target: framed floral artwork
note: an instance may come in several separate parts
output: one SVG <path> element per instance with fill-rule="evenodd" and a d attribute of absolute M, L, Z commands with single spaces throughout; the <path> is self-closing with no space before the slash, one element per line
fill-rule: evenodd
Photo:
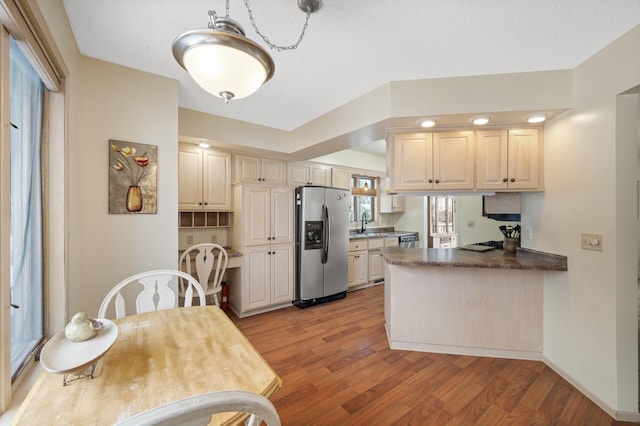
<path fill-rule="evenodd" d="M 109 214 L 157 214 L 157 146 L 144 144 L 113 140 L 109 140 Z"/>

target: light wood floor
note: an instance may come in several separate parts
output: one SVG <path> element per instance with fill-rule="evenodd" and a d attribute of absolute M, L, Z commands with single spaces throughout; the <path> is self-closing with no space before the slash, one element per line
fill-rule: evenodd
<path fill-rule="evenodd" d="M 233 320 L 284 381 L 282 389 L 271 398 L 280 415 L 283 425 L 343 425 L 348 424 L 399 425 L 534 425 L 603 425 L 630 424 L 615 421 L 568 383 L 541 362 L 389 350 L 384 328 L 383 301 L 383 284 L 349 293 L 346 299 L 312 307 L 303 310 L 293 307 L 241 319 L 230 313 Z"/>

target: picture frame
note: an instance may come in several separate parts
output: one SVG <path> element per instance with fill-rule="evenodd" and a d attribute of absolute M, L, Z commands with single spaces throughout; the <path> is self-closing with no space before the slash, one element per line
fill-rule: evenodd
<path fill-rule="evenodd" d="M 109 139 L 108 144 L 109 156 L 109 214 L 157 214 L 157 145 L 152 145 L 115 140 Z"/>

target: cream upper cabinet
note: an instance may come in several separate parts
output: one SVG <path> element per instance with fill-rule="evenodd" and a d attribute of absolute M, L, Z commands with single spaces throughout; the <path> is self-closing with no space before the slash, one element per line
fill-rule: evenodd
<path fill-rule="evenodd" d="M 351 189 L 351 180 L 352 174 L 350 169 L 346 168 L 336 167 L 332 167 L 331 173 L 332 177 L 332 181 L 331 186 L 338 188 Z"/>
<path fill-rule="evenodd" d="M 241 190 L 242 194 L 235 194 L 242 197 L 242 222 L 235 225 L 243 228 L 244 237 L 241 245 L 259 245 L 281 243 L 293 243 L 294 230 L 294 197 L 292 188 L 280 187 L 252 186 L 247 185 L 243 187 L 237 187 L 236 192 Z"/>
<path fill-rule="evenodd" d="M 461 131 L 459 132 L 399 134 L 393 136 L 393 146 L 392 189 L 398 191 L 451 190 L 472 190 L 474 186 L 474 172 L 475 146 L 474 131 Z"/>
<path fill-rule="evenodd" d="M 393 136 L 393 166 L 391 178 L 392 186 L 396 190 L 416 190 L 433 189 L 433 135 L 430 133 L 414 133 L 412 134 L 399 134 Z"/>
<path fill-rule="evenodd" d="M 405 211 L 406 203 L 406 199 L 405 197 L 383 193 L 381 192 L 379 199 L 380 207 L 380 213 L 401 213 Z"/>
<path fill-rule="evenodd" d="M 239 154 L 235 156 L 235 174 L 234 183 L 260 183 L 278 185 L 283 185 L 285 180 L 286 161 L 264 158 L 260 158 Z"/>
<path fill-rule="evenodd" d="M 508 178 L 509 188 L 518 190 L 527 189 L 541 189 L 543 185 L 541 177 L 541 163 L 540 158 L 541 150 L 541 146 L 538 129 L 523 129 L 521 130 L 509 130 L 508 137 Z"/>
<path fill-rule="evenodd" d="M 180 210 L 201 210 L 224 211 L 231 210 L 231 157 L 230 153 L 201 148 L 188 145 L 180 144 L 178 154 L 178 201 Z"/>
<path fill-rule="evenodd" d="M 538 190 L 542 189 L 541 155 L 542 145 L 539 139 L 539 129 L 525 129 L 482 131 L 477 132 L 477 141 L 476 188 L 481 189 L 504 190 Z"/>
<path fill-rule="evenodd" d="M 435 133 L 433 135 L 434 164 L 433 168 L 434 184 L 433 188 L 439 190 L 471 190 L 474 188 L 475 152 L 475 140 L 473 131 L 461 131 L 459 132 Z"/>
<path fill-rule="evenodd" d="M 326 165 L 313 163 L 299 162 L 289 162 L 287 165 L 287 184 L 291 186 L 317 185 L 320 186 L 331 186 L 331 181 L 332 177 L 331 172 L 331 167 Z"/>

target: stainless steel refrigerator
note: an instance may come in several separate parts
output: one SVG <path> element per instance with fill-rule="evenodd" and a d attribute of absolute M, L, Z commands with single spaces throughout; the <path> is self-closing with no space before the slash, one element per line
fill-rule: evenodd
<path fill-rule="evenodd" d="M 350 191 L 346 189 L 314 186 L 301 186 L 296 189 L 296 297 L 293 304 L 301 308 L 345 297 L 347 289 L 348 227 L 349 223 Z"/>

